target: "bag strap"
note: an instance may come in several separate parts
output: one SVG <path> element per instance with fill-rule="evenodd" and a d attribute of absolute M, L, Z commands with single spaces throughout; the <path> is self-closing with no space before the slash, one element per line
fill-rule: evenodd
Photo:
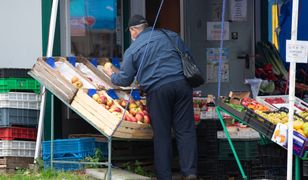
<path fill-rule="evenodd" d="M 173 41 L 170 36 L 169 36 L 165 30 L 161 29 L 159 29 L 162 33 L 163 31 L 163 35 L 164 33 L 168 39 L 169 39 L 173 46 L 176 50 L 181 57 L 183 54 L 183 53 L 176 45 L 174 41 L 173 43 Z"/>

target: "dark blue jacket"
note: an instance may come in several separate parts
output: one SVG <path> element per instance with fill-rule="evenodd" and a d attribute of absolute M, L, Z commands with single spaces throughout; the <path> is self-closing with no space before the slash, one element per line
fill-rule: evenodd
<path fill-rule="evenodd" d="M 133 82 L 135 75 L 141 88 L 146 92 L 154 89 L 159 87 L 164 84 L 174 81 L 180 80 L 185 78 L 183 74 L 182 66 L 180 58 L 172 43 L 170 41 L 160 30 L 155 30 L 151 33 L 152 28 L 150 27 L 144 30 L 140 33 L 136 39 L 124 53 L 123 62 L 121 66 L 120 72 L 111 76 L 111 80 L 113 84 L 120 86 L 129 86 Z M 174 32 L 165 30 L 172 39 L 181 50 L 188 51 L 180 37 Z M 143 61 L 142 65 L 143 66 L 139 68 L 141 61 Z"/>

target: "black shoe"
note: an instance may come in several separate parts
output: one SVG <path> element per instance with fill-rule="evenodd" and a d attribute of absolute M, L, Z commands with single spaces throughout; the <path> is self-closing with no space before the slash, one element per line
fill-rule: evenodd
<path fill-rule="evenodd" d="M 188 176 L 184 176 L 183 175 L 182 180 L 197 180 L 198 179 L 196 175 L 189 175 Z"/>

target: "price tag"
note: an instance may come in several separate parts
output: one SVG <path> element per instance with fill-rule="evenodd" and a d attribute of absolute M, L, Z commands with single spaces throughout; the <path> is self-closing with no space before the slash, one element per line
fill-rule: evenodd
<path fill-rule="evenodd" d="M 299 41 L 287 40 L 286 47 L 286 61 L 289 62 L 303 63 L 307 63 L 308 57 L 308 41 Z"/>

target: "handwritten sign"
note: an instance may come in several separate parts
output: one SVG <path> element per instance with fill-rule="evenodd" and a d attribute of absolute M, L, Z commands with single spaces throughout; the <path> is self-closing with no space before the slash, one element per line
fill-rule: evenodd
<path fill-rule="evenodd" d="M 287 40 L 286 47 L 286 61 L 289 62 L 303 63 L 307 63 L 308 55 L 308 41 L 299 41 Z"/>

